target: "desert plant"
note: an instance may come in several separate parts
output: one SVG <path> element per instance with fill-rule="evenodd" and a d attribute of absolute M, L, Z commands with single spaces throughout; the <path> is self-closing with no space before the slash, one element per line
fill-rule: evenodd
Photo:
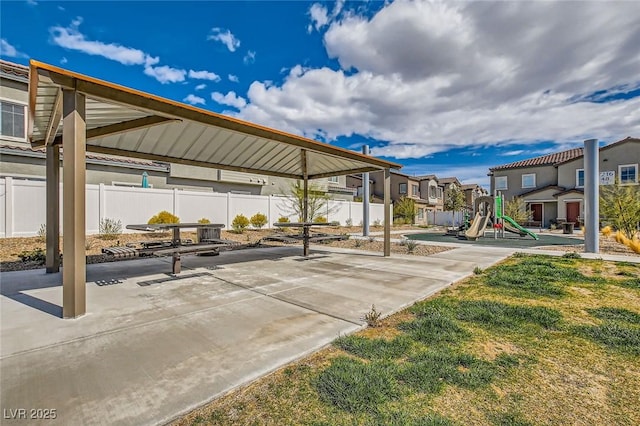
<path fill-rule="evenodd" d="M 330 208 L 328 202 L 330 198 L 317 184 L 309 183 L 307 194 L 307 220 L 313 222 L 322 211 L 328 214 L 336 210 L 338 206 Z M 284 192 L 288 192 L 289 197 L 283 198 L 282 205 L 283 209 L 290 212 L 302 221 L 304 208 L 304 190 L 302 182 L 298 180 L 290 186 L 289 190 Z"/>
<path fill-rule="evenodd" d="M 409 240 L 405 237 L 402 237 L 398 243 L 401 246 L 406 246 L 408 241 Z"/>
<path fill-rule="evenodd" d="M 19 253 L 16 255 L 24 262 L 28 262 L 32 261 L 40 264 L 44 264 L 46 260 L 46 251 L 41 248 L 39 248 L 32 250 L 26 250 Z"/>
<path fill-rule="evenodd" d="M 354 239 L 354 246 L 357 248 L 361 247 L 363 244 L 363 240 L 362 240 L 358 238 L 356 239 Z"/>
<path fill-rule="evenodd" d="M 314 219 L 315 224 L 316 223 L 326 223 L 328 222 L 326 217 L 323 216 L 319 216 Z"/>
<path fill-rule="evenodd" d="M 245 216 L 241 214 L 238 214 L 233 220 L 231 225 L 235 233 L 242 234 L 244 231 L 249 225 L 249 219 Z"/>
<path fill-rule="evenodd" d="M 198 222 L 200 224 L 209 224 L 212 222 L 208 219 L 203 217 L 203 218 L 198 219 L 197 223 Z"/>
<path fill-rule="evenodd" d="M 418 245 L 417 241 L 413 240 L 407 240 L 406 242 L 407 252 L 410 254 L 412 254 L 415 250 Z"/>
<path fill-rule="evenodd" d="M 149 219 L 148 224 L 163 224 L 180 223 L 179 217 L 178 217 L 167 211 L 162 211 L 155 215 Z"/>
<path fill-rule="evenodd" d="M 41 224 L 37 232 L 38 239 L 41 241 L 45 241 L 46 239 L 46 226 L 45 224 Z"/>
<path fill-rule="evenodd" d="M 622 231 L 628 239 L 632 239 L 638 231 L 638 225 L 640 222 L 640 190 L 637 185 L 623 185 L 618 181 L 613 185 L 602 185 L 600 191 L 600 216 L 610 222 L 616 230 Z"/>
<path fill-rule="evenodd" d="M 120 220 L 105 218 L 100 221 L 99 226 L 100 239 L 111 240 L 115 239 L 122 234 L 122 224 Z"/>
<path fill-rule="evenodd" d="M 417 208 L 414 200 L 403 196 L 398 201 L 394 203 L 393 211 L 394 219 L 394 224 L 396 219 L 402 219 L 405 223 L 410 224 L 414 223 L 415 217 L 417 214 Z"/>
<path fill-rule="evenodd" d="M 606 225 L 608 226 L 603 227 L 601 231 L 602 233 L 605 237 L 609 237 L 612 233 L 613 231 L 611 227 L 612 226 Z"/>
<path fill-rule="evenodd" d="M 268 220 L 267 216 L 261 213 L 257 213 L 251 217 L 250 222 L 253 227 L 259 229 L 263 227 L 267 224 Z"/>
<path fill-rule="evenodd" d="M 581 259 L 581 255 L 579 253 L 575 252 L 568 252 L 564 254 L 563 255 L 562 257 L 566 259 Z"/>
<path fill-rule="evenodd" d="M 523 198 L 518 197 L 514 197 L 513 199 L 506 202 L 505 205 L 505 215 L 510 217 L 518 223 L 521 224 L 531 221 L 532 215 L 531 211 L 526 209 L 526 204 Z"/>
<path fill-rule="evenodd" d="M 376 310 L 375 305 L 372 304 L 371 310 L 366 313 L 363 317 L 369 327 L 378 327 L 380 324 L 381 317 L 382 313 Z"/>
<path fill-rule="evenodd" d="M 474 274 L 477 275 L 481 275 L 483 273 L 483 269 L 478 266 L 476 266 L 473 271 Z"/>
<path fill-rule="evenodd" d="M 92 249 L 93 247 L 93 241 L 89 239 L 86 239 L 85 242 L 85 250 L 88 251 Z"/>
<path fill-rule="evenodd" d="M 381 223 L 380 219 L 376 219 L 373 223 L 374 228 L 375 227 L 380 227 L 381 225 Z"/>
<path fill-rule="evenodd" d="M 351 227 L 353 225 L 353 221 L 352 218 L 347 218 L 349 219 L 346 219 L 345 223 L 347 227 Z"/>
<path fill-rule="evenodd" d="M 375 242 L 375 237 L 373 236 L 369 236 L 369 242 L 371 243 Z"/>

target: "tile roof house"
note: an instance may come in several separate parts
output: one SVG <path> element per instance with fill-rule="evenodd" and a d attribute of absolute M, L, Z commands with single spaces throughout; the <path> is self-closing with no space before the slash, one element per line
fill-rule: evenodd
<path fill-rule="evenodd" d="M 545 227 L 557 221 L 567 221 L 580 223 L 584 215 L 584 165 L 583 148 L 572 149 L 497 166 L 490 169 L 489 174 L 491 181 L 491 194 L 498 190 L 508 200 L 518 197 L 523 198 L 532 215 L 532 221 Z M 600 185 L 612 184 L 617 179 L 625 184 L 638 185 L 638 167 L 640 163 L 640 139 L 629 137 L 599 148 Z"/>

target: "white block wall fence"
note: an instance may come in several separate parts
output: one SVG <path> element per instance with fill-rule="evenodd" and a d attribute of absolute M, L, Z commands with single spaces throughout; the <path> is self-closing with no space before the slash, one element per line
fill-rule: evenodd
<path fill-rule="evenodd" d="M 231 229 L 231 223 L 238 214 L 242 214 L 249 218 L 257 213 L 265 214 L 268 219 L 268 227 L 282 216 L 290 217 L 291 221 L 297 221 L 292 212 L 287 210 L 283 197 L 222 193 L 112 186 L 102 184 L 98 185 L 86 185 L 86 234 L 98 234 L 100 221 L 106 218 L 121 221 L 124 232 L 131 232 L 124 229 L 126 225 L 145 223 L 154 215 L 163 210 L 169 211 L 179 217 L 182 223 L 195 222 L 204 217 L 215 223 L 225 224 L 225 229 Z M 34 181 L 6 177 L 0 179 L 0 237 L 27 237 L 36 235 L 40 226 L 46 223 L 46 185 L 44 181 Z M 336 221 L 344 226 L 349 218 L 354 225 L 359 225 L 363 218 L 362 203 L 337 200 L 330 200 L 324 215 L 330 221 Z M 370 204 L 370 226 L 378 221 L 382 224 L 384 217 L 384 206 L 380 204 Z M 62 184 L 60 194 L 62 201 Z"/>

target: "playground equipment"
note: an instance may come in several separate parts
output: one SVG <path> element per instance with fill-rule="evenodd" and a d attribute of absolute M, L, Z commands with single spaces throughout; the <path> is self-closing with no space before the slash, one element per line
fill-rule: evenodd
<path fill-rule="evenodd" d="M 522 227 L 514 220 L 510 217 L 504 214 L 504 195 L 497 193 L 495 196 L 485 196 L 476 198 L 474 205 L 474 209 L 476 213 L 476 218 L 474 219 L 473 226 L 468 230 L 475 232 L 470 232 L 470 236 L 465 234 L 468 239 L 474 240 L 480 237 L 484 236 L 485 229 L 489 222 L 493 223 L 494 239 L 499 237 L 504 238 L 504 231 L 515 233 L 523 237 L 529 236 L 536 240 L 539 239 L 538 235 Z"/>
<path fill-rule="evenodd" d="M 475 241 L 478 237 L 484 236 L 484 232 L 490 220 L 490 216 L 489 214 L 482 216 L 480 212 L 477 212 L 472 224 L 470 228 L 465 232 L 465 236 L 468 240 Z"/>

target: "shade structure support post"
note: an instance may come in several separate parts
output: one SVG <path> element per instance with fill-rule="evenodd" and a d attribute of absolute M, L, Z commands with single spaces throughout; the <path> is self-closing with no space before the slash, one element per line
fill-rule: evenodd
<path fill-rule="evenodd" d="M 302 222 L 307 223 L 309 218 L 308 217 L 308 179 L 307 156 L 307 151 L 302 149 L 301 154 L 301 160 L 303 176 L 303 197 Z M 303 253 L 306 258 L 309 254 L 309 226 L 303 226 Z"/>
<path fill-rule="evenodd" d="M 599 253 L 599 160 L 598 139 L 590 139 L 584 141 L 584 179 L 585 213 L 585 253 Z"/>
<path fill-rule="evenodd" d="M 390 256 L 391 246 L 390 236 L 391 220 L 390 204 L 391 181 L 391 174 L 389 168 L 385 168 L 384 171 L 384 241 L 383 246 L 384 256 Z"/>
<path fill-rule="evenodd" d="M 362 193 L 363 215 L 363 236 L 369 236 L 370 227 L 369 226 L 370 221 L 369 214 L 369 172 L 364 172 L 362 175 Z M 369 145 L 363 145 L 362 152 L 365 155 L 369 155 Z"/>
<path fill-rule="evenodd" d="M 60 268 L 60 245 L 59 241 L 60 231 L 60 200 L 59 195 L 60 173 L 60 149 L 59 145 L 48 145 L 46 149 L 46 203 L 47 207 L 46 214 L 46 273 L 58 273 Z"/>
<path fill-rule="evenodd" d="M 76 318 L 86 313 L 86 261 L 85 248 L 86 228 L 85 224 L 86 144 L 86 108 L 86 96 L 72 89 L 63 89 L 63 135 L 62 139 L 63 151 L 63 252 L 64 256 L 63 275 L 63 318 Z"/>

